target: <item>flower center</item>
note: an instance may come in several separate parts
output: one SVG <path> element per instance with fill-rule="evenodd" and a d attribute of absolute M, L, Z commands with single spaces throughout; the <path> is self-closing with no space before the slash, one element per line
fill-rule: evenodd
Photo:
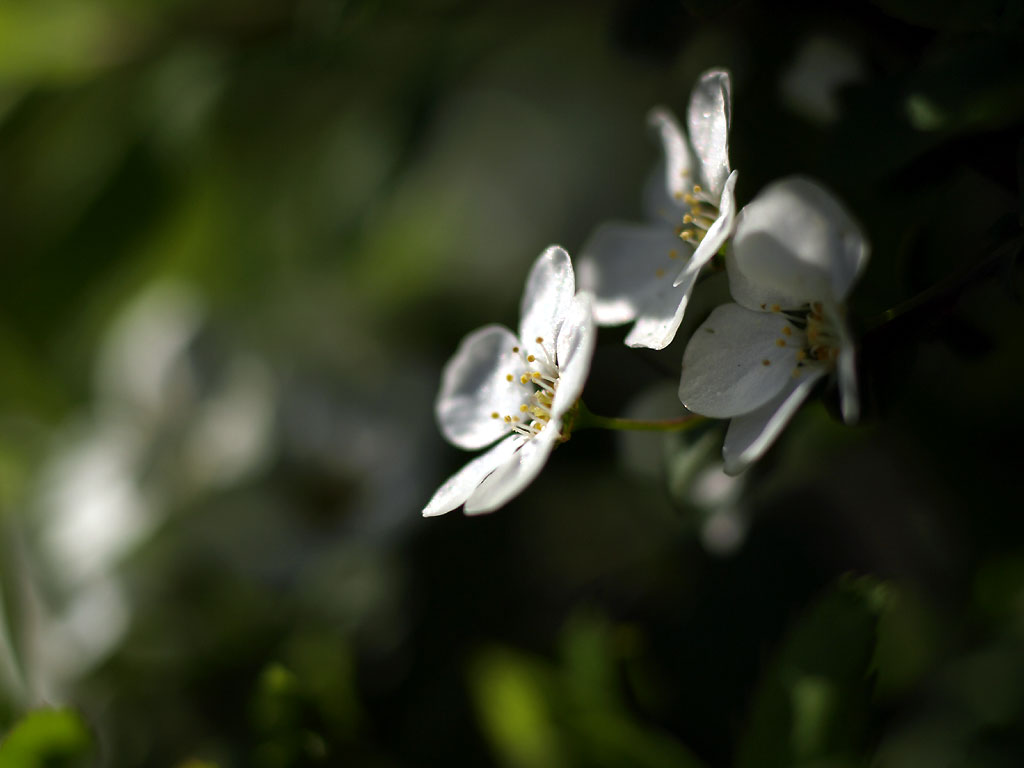
<path fill-rule="evenodd" d="M 689 207 L 689 212 L 684 214 L 681 227 L 677 231 L 678 236 L 684 241 L 694 245 L 699 244 L 703 239 L 712 225 L 718 218 L 720 214 L 718 206 L 720 201 L 714 198 L 699 185 L 694 185 L 690 193 L 677 193 L 677 197 L 682 199 Z"/>
<path fill-rule="evenodd" d="M 512 431 L 525 437 L 532 438 L 541 432 L 553 416 L 551 409 L 559 378 L 558 369 L 555 361 L 551 359 L 543 345 L 543 337 L 536 337 L 536 353 L 527 353 L 523 346 L 515 346 L 512 351 L 519 356 L 523 364 L 524 372 L 518 374 L 508 373 L 505 378 L 511 385 L 523 388 L 521 396 L 522 401 L 517 412 L 503 415 L 497 411 L 491 412 L 491 417 L 495 419 L 501 418 L 511 426 Z"/>
<path fill-rule="evenodd" d="M 840 338 L 829 318 L 825 315 L 823 305 L 819 302 L 815 302 L 795 310 L 784 310 L 778 305 L 761 305 L 762 310 L 782 314 L 786 319 L 786 323 L 782 326 L 779 337 L 775 342 L 778 347 L 795 347 L 797 363 L 792 375 L 799 376 L 802 368 L 823 365 L 829 368 L 834 367 L 839 354 Z M 769 361 L 765 359 L 764 364 L 769 365 Z"/>

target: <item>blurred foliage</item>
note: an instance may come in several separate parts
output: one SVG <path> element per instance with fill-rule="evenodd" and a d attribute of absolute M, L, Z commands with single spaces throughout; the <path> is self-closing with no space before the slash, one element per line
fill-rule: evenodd
<path fill-rule="evenodd" d="M 0 765 L 208 766 L 423 765 L 1014 767 L 1024 762 L 1024 484 L 1019 443 L 1024 425 L 1024 234 L 1024 2 L 848 0 L 834 4 L 671 0 L 482 4 L 453 0 L 151 0 L 3 0 L 0 20 Z M 834 391 L 804 408 L 762 463 L 734 481 L 719 470 L 720 424 L 684 435 L 575 434 L 522 497 L 491 517 L 420 519 L 423 502 L 466 457 L 444 446 L 431 414 L 440 368 L 464 334 L 489 321 L 514 325 L 524 272 L 543 247 L 557 241 L 574 254 L 600 221 L 639 219 L 642 187 L 658 153 L 643 120 L 655 103 L 683 111 L 694 78 L 708 66 L 728 66 L 734 81 L 732 153 L 741 204 L 776 176 L 805 172 L 837 191 L 870 233 L 872 261 L 851 302 L 867 418 L 855 429 L 838 423 Z M 661 353 L 625 349 L 622 329 L 603 329 L 585 399 L 595 413 L 672 418 L 684 339 L 715 303 L 694 303 L 678 341 Z M 726 294 L 722 280 L 696 294 L 698 302 Z"/>

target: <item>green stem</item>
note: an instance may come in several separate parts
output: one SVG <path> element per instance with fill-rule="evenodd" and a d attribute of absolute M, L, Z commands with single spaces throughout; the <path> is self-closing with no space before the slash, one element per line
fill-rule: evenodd
<path fill-rule="evenodd" d="M 868 320 L 865 325 L 865 332 L 872 332 L 909 313 L 927 305 L 932 304 L 957 293 L 967 284 L 1003 259 L 1014 254 L 1022 245 L 1021 237 L 1017 237 L 993 251 L 988 257 L 976 262 L 965 265 L 949 276 L 892 308 L 883 312 Z"/>
<path fill-rule="evenodd" d="M 675 419 L 657 420 L 642 420 L 600 416 L 590 411 L 581 400 L 573 429 L 596 428 L 625 431 L 637 431 L 670 432 L 687 430 L 702 423 L 707 419 L 697 414 L 692 414 Z"/>

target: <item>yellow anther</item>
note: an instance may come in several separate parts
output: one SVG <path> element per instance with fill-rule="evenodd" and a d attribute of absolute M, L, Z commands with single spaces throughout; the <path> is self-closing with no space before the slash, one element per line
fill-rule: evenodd
<path fill-rule="evenodd" d="M 799 361 L 805 360 L 806 356 L 806 352 L 802 349 L 797 351 L 796 355 L 796 359 Z"/>
<path fill-rule="evenodd" d="M 689 224 L 693 222 L 694 220 L 693 216 L 689 213 L 688 213 L 684 215 L 682 220 L 684 224 Z"/>
<path fill-rule="evenodd" d="M 674 250 L 671 250 L 668 255 L 670 259 L 674 259 L 678 258 L 678 251 Z"/>
<path fill-rule="evenodd" d="M 660 268 L 659 268 L 655 270 L 655 274 L 657 278 L 663 278 L 665 275 L 665 270 Z"/>
<path fill-rule="evenodd" d="M 513 382 L 513 378 L 512 374 L 507 374 L 506 376 L 506 380 L 509 382 Z"/>
<path fill-rule="evenodd" d="M 522 404 L 519 410 L 522 412 L 527 412 L 529 409 L 527 405 L 526 404 Z"/>
<path fill-rule="evenodd" d="M 494 419 L 498 419 L 499 417 L 499 413 L 497 412 L 492 412 L 491 414 L 491 418 Z"/>
<path fill-rule="evenodd" d="M 691 194 L 686 194 L 683 198 L 686 203 L 691 206 L 696 206 L 700 204 L 700 201 Z"/>
<path fill-rule="evenodd" d="M 514 353 L 518 353 L 519 352 L 519 348 L 518 346 L 514 346 L 512 349 L 512 350 Z"/>
<path fill-rule="evenodd" d="M 535 379 L 540 379 L 541 377 L 541 373 L 536 371 L 532 373 L 532 377 Z"/>
<path fill-rule="evenodd" d="M 703 191 L 701 185 L 697 184 L 696 183 L 693 187 L 693 191 L 695 194 L 699 194 Z"/>
<path fill-rule="evenodd" d="M 681 239 L 686 240 L 690 240 L 694 238 L 694 231 L 689 229 L 682 231 L 679 235 Z"/>
<path fill-rule="evenodd" d="M 782 333 L 788 336 L 792 335 L 792 330 L 790 326 L 783 326 Z"/>
<path fill-rule="evenodd" d="M 770 364 L 770 360 L 766 359 L 763 359 L 762 361 L 762 365 L 765 366 L 769 366 Z"/>
<path fill-rule="evenodd" d="M 520 378 L 520 382 L 523 384 L 527 383 L 530 379 L 530 378 L 529 374 L 522 374 Z"/>
<path fill-rule="evenodd" d="M 511 416 L 507 415 L 504 417 L 504 421 L 507 423 L 511 423 L 512 419 L 511 420 Z"/>
<path fill-rule="evenodd" d="M 781 311 L 781 307 L 777 304 L 773 304 L 772 306 L 771 304 L 771 311 L 775 313 L 777 313 Z"/>
<path fill-rule="evenodd" d="M 543 337 L 538 336 L 535 341 L 539 344 L 544 342 L 542 341 L 544 341 Z"/>
<path fill-rule="evenodd" d="M 673 193 L 673 197 L 678 200 L 682 198 L 683 197 L 683 193 L 681 191 L 677 191 Z"/>
<path fill-rule="evenodd" d="M 783 339 L 777 339 L 776 341 L 776 345 L 780 347 L 785 347 L 787 342 Z"/>
<path fill-rule="evenodd" d="M 527 356 L 527 361 L 532 363 L 533 362 L 536 360 L 535 356 L 531 354 Z"/>

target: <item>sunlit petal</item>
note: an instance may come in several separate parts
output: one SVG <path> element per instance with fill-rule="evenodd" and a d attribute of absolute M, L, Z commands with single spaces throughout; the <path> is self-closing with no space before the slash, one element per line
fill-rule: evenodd
<path fill-rule="evenodd" d="M 465 514 L 477 514 L 491 512 L 502 506 L 518 494 L 537 477 L 554 447 L 559 436 L 560 423 L 553 418 L 540 434 L 524 443 L 522 447 L 483 480 L 465 503 Z"/>
<path fill-rule="evenodd" d="M 575 280 L 570 258 L 563 248 L 552 246 L 545 250 L 535 262 L 528 276 L 521 304 L 520 338 L 528 345 L 540 344 L 550 359 L 554 360 L 555 342 L 561 322 L 575 293 Z"/>
<path fill-rule="evenodd" d="M 485 478 L 499 466 L 507 462 L 523 443 L 523 437 L 512 436 L 494 445 L 491 449 L 472 460 L 444 483 L 434 495 L 421 514 L 425 516 L 437 516 L 448 512 L 462 505 Z"/>
<path fill-rule="evenodd" d="M 580 288 L 594 293 L 594 319 L 600 325 L 621 324 L 635 319 L 647 303 L 652 295 L 667 288 L 669 279 L 687 260 L 692 251 L 691 246 L 681 241 L 672 229 L 661 225 L 640 225 L 617 223 L 609 223 L 597 228 L 582 250 L 578 267 Z"/>
<path fill-rule="evenodd" d="M 558 418 L 576 403 L 582 392 L 590 367 L 596 342 L 596 333 L 592 313 L 592 297 L 587 293 L 581 293 L 575 297 L 563 321 L 557 341 L 557 356 L 559 372 L 559 380 L 552 406 L 553 417 Z"/>
<path fill-rule="evenodd" d="M 704 181 L 713 195 L 720 195 L 730 172 L 728 152 L 728 140 L 731 117 L 731 84 L 729 74 L 722 70 L 710 70 L 701 76 L 692 92 L 687 115 L 687 124 L 689 135 Z"/>
<path fill-rule="evenodd" d="M 798 347 L 783 330 L 789 326 L 784 317 L 771 313 L 754 312 L 734 304 L 726 304 L 716 308 L 692 336 L 685 351 L 679 393 L 682 403 L 693 412 L 716 418 L 726 418 L 753 411 L 776 396 L 789 382 L 796 367 Z"/>
<path fill-rule="evenodd" d="M 522 356 L 514 351 L 520 342 L 512 332 L 500 325 L 490 325 L 479 329 L 465 337 L 443 370 L 441 387 L 436 403 L 436 413 L 442 432 L 449 441 L 464 449 L 478 449 L 486 446 L 509 431 L 510 427 L 503 419 L 504 415 L 517 413 L 526 393 L 518 380 L 525 370 Z"/>
<path fill-rule="evenodd" d="M 772 399 L 753 412 L 733 418 L 730 423 L 724 442 L 723 451 L 726 472 L 731 475 L 738 474 L 764 454 L 782 431 L 816 383 L 827 372 L 822 366 L 802 370 L 799 377 L 790 379 L 783 390 Z"/>
<path fill-rule="evenodd" d="M 733 243 L 733 267 L 747 284 L 759 286 L 761 290 L 788 297 L 788 307 L 823 300 L 843 301 L 868 260 L 868 247 L 862 231 L 833 195 L 811 180 L 800 177 L 790 177 L 767 186 L 738 216 Z"/>

